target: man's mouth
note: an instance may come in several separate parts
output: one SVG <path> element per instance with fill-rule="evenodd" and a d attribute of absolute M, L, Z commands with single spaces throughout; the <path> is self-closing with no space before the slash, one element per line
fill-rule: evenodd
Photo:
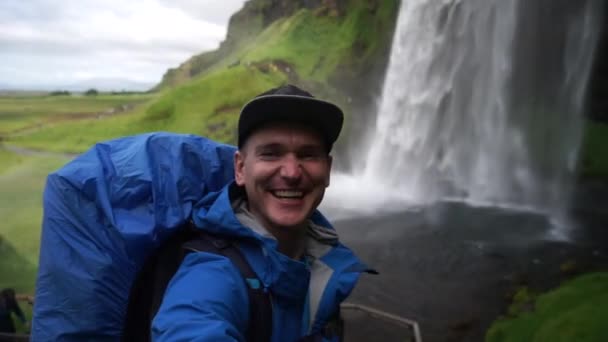
<path fill-rule="evenodd" d="M 276 191 L 271 191 L 272 195 L 278 198 L 285 199 L 298 199 L 302 198 L 304 194 L 303 191 L 295 190 L 274 190 Z"/>

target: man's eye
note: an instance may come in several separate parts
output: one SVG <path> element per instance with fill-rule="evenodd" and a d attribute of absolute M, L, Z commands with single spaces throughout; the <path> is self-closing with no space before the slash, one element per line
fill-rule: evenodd
<path fill-rule="evenodd" d="M 322 155 L 321 153 L 313 152 L 304 152 L 299 154 L 299 158 L 309 160 L 314 160 L 318 159 L 322 157 Z"/>
<path fill-rule="evenodd" d="M 259 154 L 260 157 L 265 158 L 274 158 L 278 157 L 279 153 L 275 151 L 261 151 Z"/>

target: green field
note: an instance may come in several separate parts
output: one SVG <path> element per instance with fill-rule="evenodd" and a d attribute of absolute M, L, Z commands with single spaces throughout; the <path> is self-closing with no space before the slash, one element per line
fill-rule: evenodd
<path fill-rule="evenodd" d="M 17 134 L 46 125 L 69 120 L 92 118 L 103 116 L 117 115 L 128 109 L 148 100 L 152 95 L 143 94 L 139 95 L 110 95 L 88 96 L 77 95 L 67 96 L 10 96 L 0 97 L 0 135 L 6 135 Z"/>
<path fill-rule="evenodd" d="M 0 174 L 0 188 L 2 192 L 0 199 L 0 250 L 0 288 L 7 287 L 15 287 L 19 292 L 32 293 L 34 288 L 34 280 L 39 250 L 40 225 L 42 218 L 42 192 L 47 174 L 66 162 L 67 158 L 30 156 L 32 157 L 17 157 L 19 161 Z M 7 155 L 6 151 L 1 154 Z"/>
<path fill-rule="evenodd" d="M 94 143 L 93 139 L 85 140 L 79 145 L 65 138 L 68 134 L 53 136 L 47 133 L 59 127 L 69 130 L 74 129 L 86 136 L 90 135 L 87 131 L 98 122 L 109 122 L 116 123 L 137 115 L 138 110 L 157 95 L 146 94 L 83 96 L 12 96 L 0 97 L 0 187 L 1 191 L 0 202 L 0 262 L 0 288 L 13 287 L 20 293 L 34 293 L 35 277 L 38 262 L 40 231 L 42 216 L 42 194 L 46 176 L 70 160 L 63 153 L 57 154 L 23 150 L 19 153 L 2 144 L 47 151 L 82 151 Z M 31 135 L 47 138 L 38 140 L 32 139 L 36 144 L 17 144 L 20 140 Z M 116 136 L 122 133 L 120 129 L 111 129 L 107 135 Z"/>

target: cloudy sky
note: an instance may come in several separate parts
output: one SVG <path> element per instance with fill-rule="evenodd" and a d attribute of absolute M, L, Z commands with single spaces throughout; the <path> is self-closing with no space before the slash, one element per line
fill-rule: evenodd
<path fill-rule="evenodd" d="M 229 16 L 241 8 L 245 0 L 129 0 L 0 0 L 0 88 L 39 88 L 49 89 L 93 82 L 111 83 L 118 79 L 151 84 L 157 83 L 168 68 L 177 66 L 191 55 L 216 48 L 225 37 Z"/>

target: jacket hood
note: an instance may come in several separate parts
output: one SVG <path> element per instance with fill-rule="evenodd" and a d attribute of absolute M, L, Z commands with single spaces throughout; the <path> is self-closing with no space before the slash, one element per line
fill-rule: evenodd
<path fill-rule="evenodd" d="M 237 239 L 239 247 L 266 288 L 270 289 L 273 296 L 282 298 L 274 303 L 296 303 L 304 298 L 308 298 L 310 316 L 308 320 L 309 330 L 322 326 L 335 312 L 341 303 L 350 293 L 354 287 L 361 272 L 367 271 L 367 267 L 356 257 L 352 251 L 341 244 L 336 232 L 326 219 L 319 211 L 315 211 L 310 219 L 306 252 L 307 256 L 305 261 L 294 260 L 277 251 L 277 240 L 260 226 L 245 208 L 242 201 L 236 200 L 243 196 L 243 190 L 233 182 L 220 191 L 206 196 L 194 206 L 193 219 L 196 226 L 214 234 Z"/>
<path fill-rule="evenodd" d="M 193 208 L 193 221 L 198 227 L 215 234 L 242 239 L 252 239 L 261 241 L 269 239 L 274 241 L 275 246 L 277 241 L 262 227 L 251 216 L 243 206 L 244 190 L 232 182 L 226 186 L 220 191 L 210 193 L 201 199 Z M 338 243 L 338 236 L 328 220 L 316 209 L 310 219 L 310 224 L 309 235 L 314 237 L 320 241 L 327 243 Z M 251 224 L 246 226 L 243 221 Z M 240 212 L 245 215 L 236 215 Z"/>

